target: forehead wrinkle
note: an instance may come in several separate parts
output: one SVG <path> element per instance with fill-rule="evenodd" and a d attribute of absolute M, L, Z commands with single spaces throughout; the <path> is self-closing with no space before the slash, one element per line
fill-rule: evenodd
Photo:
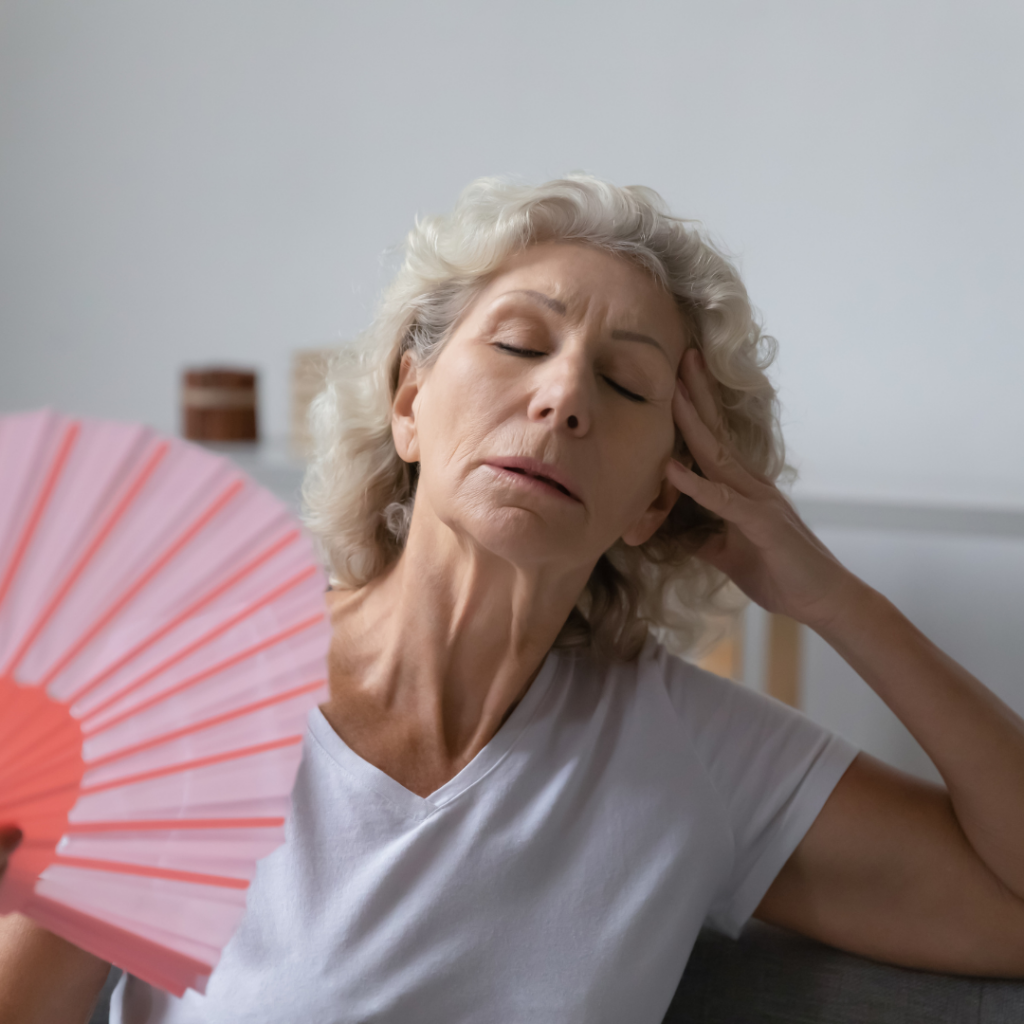
<path fill-rule="evenodd" d="M 637 342 L 651 346 L 658 350 L 669 364 L 672 365 L 672 360 L 663 346 L 652 337 L 641 333 L 626 330 L 617 329 L 610 331 L 610 337 L 614 340 L 623 340 Z M 565 304 L 554 298 L 533 289 L 512 289 L 502 295 L 521 294 L 531 298 L 562 316 L 567 315 L 567 308 Z"/>

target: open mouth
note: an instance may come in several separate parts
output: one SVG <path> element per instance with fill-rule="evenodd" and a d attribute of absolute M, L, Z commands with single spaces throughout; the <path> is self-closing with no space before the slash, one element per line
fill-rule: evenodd
<path fill-rule="evenodd" d="M 533 458 L 508 455 L 493 458 L 489 463 L 492 469 L 498 472 L 512 474 L 521 479 L 525 485 L 536 488 L 540 491 L 550 493 L 554 492 L 578 504 L 583 504 L 582 499 L 572 490 L 573 481 L 560 467 Z"/>
<path fill-rule="evenodd" d="M 540 474 L 530 473 L 520 468 L 512 466 L 503 466 L 502 468 L 509 472 L 528 477 L 542 482 L 554 488 L 568 497 L 575 499 L 575 497 L 566 487 L 549 477 Z"/>

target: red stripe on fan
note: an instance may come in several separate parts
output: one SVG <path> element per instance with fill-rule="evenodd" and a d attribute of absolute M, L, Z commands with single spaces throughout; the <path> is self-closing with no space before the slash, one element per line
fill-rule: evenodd
<path fill-rule="evenodd" d="M 237 480 L 219 495 L 212 503 L 184 532 L 70 647 L 38 684 L 47 687 L 53 680 L 82 650 L 161 569 L 183 548 L 222 510 L 225 505 L 243 489 L 245 481 Z"/>
<path fill-rule="evenodd" d="M 206 757 L 124 777 L 95 785 L 82 787 L 80 791 L 83 796 L 126 786 L 153 779 L 243 758 L 301 743 L 302 739 L 301 734 L 265 743 Z"/>
<path fill-rule="evenodd" d="M 295 626 L 249 647 L 186 679 L 174 686 L 143 701 L 89 731 L 88 722 L 129 692 L 128 688 L 105 702 L 81 720 L 82 732 L 86 737 L 95 736 L 148 709 L 184 690 L 242 662 L 246 659 L 317 624 L 324 622 L 324 616 L 316 614 Z M 157 673 L 151 673 L 141 681 L 147 682 Z M 130 690 L 135 690 L 140 683 L 131 685 Z M 310 572 L 316 571 L 311 567 Z"/>
<path fill-rule="evenodd" d="M 140 752 L 173 740 L 235 719 L 303 694 L 314 692 L 325 685 L 324 679 L 310 684 L 304 685 L 237 709 L 190 725 L 123 749 L 101 758 L 86 763 L 86 770 L 94 769 L 129 757 Z"/>
<path fill-rule="evenodd" d="M 169 449 L 168 442 L 161 442 L 133 481 L 104 524 L 86 548 L 81 557 L 49 603 L 28 631 L 4 672 L 0 674 L 12 675 L 15 668 L 44 627 L 52 614 L 61 603 L 93 557 L 106 540 L 114 527 L 136 498 Z"/>
<path fill-rule="evenodd" d="M 203 595 L 156 631 L 145 638 L 96 676 L 89 680 L 66 700 L 68 704 L 72 703 L 84 697 L 145 649 L 165 636 L 184 621 L 221 595 L 300 536 L 300 530 L 293 529 L 209 592 Z"/>
<path fill-rule="evenodd" d="M 60 442 L 56 456 L 52 462 L 37 500 L 29 515 L 0 587 L 0 606 L 5 599 L 11 584 L 34 534 L 40 523 L 46 506 L 65 466 L 74 442 L 80 434 L 81 422 L 75 421 L 68 426 Z"/>
<path fill-rule="evenodd" d="M 120 874 L 194 883 L 203 885 L 244 890 L 249 887 L 249 881 L 243 879 L 112 861 L 66 856 L 58 853 L 54 865 L 67 866 Z"/>
<path fill-rule="evenodd" d="M 255 818 L 217 818 L 90 822 L 70 823 L 65 828 L 65 834 L 83 834 L 130 831 L 164 831 L 245 828 L 249 829 L 281 827 L 285 821 L 284 817 Z"/>
<path fill-rule="evenodd" d="M 81 723 L 85 733 L 86 723 L 94 719 L 108 708 L 153 679 L 206 644 L 278 597 L 317 572 L 316 566 L 310 566 L 258 600 L 247 606 L 235 615 L 192 643 L 171 655 L 148 672 L 105 700 L 82 716 Z M 137 711 L 138 706 L 103 725 L 103 729 Z M 305 628 L 313 622 L 322 621 L 323 616 L 317 616 L 298 627 Z M 208 670 L 202 675 L 193 679 L 204 678 L 213 673 Z M 250 651 L 263 649 L 270 644 L 265 643 Z M 284 636 L 290 635 L 298 630 L 294 629 Z"/>

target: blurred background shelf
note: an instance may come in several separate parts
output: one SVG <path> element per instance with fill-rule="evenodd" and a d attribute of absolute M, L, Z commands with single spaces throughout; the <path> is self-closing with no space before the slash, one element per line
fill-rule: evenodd
<path fill-rule="evenodd" d="M 803 519 L 815 528 L 849 528 L 875 530 L 908 530 L 920 532 L 965 534 L 969 535 L 1024 538 L 1024 511 L 1023 507 L 912 502 L 870 501 L 856 499 L 796 494 L 793 499 Z"/>

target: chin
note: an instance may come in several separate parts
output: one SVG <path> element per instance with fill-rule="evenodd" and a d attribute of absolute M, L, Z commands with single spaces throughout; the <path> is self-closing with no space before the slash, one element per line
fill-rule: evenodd
<path fill-rule="evenodd" d="M 567 525 L 560 528 L 544 519 L 533 510 L 506 506 L 496 509 L 483 510 L 446 524 L 457 534 L 468 539 L 495 556 L 518 566 L 533 566 L 549 563 L 563 563 L 567 568 L 581 560 L 579 548 L 579 528 L 571 529 Z"/>

